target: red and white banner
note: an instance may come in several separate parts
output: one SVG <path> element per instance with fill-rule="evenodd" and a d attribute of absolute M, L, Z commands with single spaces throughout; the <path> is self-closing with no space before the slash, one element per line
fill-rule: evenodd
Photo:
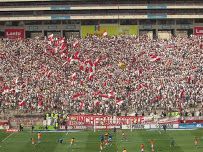
<path fill-rule="evenodd" d="M 6 120 L 0 120 L 0 130 L 3 129 L 9 129 L 9 122 Z"/>
<path fill-rule="evenodd" d="M 16 129 L 7 129 L 6 132 L 18 132 L 18 130 Z"/>
<path fill-rule="evenodd" d="M 5 38 L 12 39 L 24 39 L 25 37 L 25 30 L 23 29 L 5 29 Z"/>
<path fill-rule="evenodd" d="M 203 35 L 203 27 L 194 27 L 194 35 Z"/>
<path fill-rule="evenodd" d="M 68 125 L 72 126 L 76 126 L 80 125 L 85 126 L 95 126 L 93 125 L 100 126 L 111 126 L 124 125 L 128 125 L 138 123 L 143 123 L 144 121 L 144 117 L 142 116 L 134 117 L 136 116 L 117 116 L 113 117 L 109 115 L 71 115 L 67 117 L 68 121 Z"/>

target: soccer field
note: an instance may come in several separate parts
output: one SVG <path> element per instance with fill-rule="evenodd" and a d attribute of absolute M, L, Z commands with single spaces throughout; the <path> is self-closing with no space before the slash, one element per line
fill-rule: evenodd
<path fill-rule="evenodd" d="M 99 135 L 105 132 L 99 131 L 95 132 L 91 131 L 83 131 L 67 133 L 42 133 L 42 143 L 33 145 L 31 143 L 31 139 L 33 136 L 37 140 L 37 133 L 32 133 L 29 131 L 23 131 L 25 132 L 11 133 L 0 132 L 0 152 L 73 152 L 71 151 L 78 152 L 100 152 L 99 145 Z M 203 129 L 199 129 L 197 130 L 188 130 L 166 131 L 168 132 L 161 131 L 133 130 L 133 132 L 128 131 L 124 131 L 127 136 L 127 141 L 122 141 L 122 132 L 118 130 L 116 134 L 111 131 L 113 136 L 113 142 L 111 146 L 106 146 L 103 152 L 122 152 L 123 148 L 126 148 L 128 152 L 140 152 L 140 144 L 144 143 L 145 147 L 145 152 L 151 152 L 149 140 L 154 138 L 155 142 L 155 152 L 203 152 Z M 194 147 L 194 139 L 196 136 L 200 138 L 200 143 L 198 147 Z M 73 136 L 76 140 L 76 143 L 71 149 L 69 141 Z M 172 150 L 170 147 L 170 143 L 173 137 L 175 141 L 175 146 Z M 62 144 L 58 143 L 56 139 L 63 138 L 65 142 Z"/>

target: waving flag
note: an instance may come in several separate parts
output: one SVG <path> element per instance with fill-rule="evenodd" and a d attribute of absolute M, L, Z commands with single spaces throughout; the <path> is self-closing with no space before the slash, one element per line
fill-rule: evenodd
<path fill-rule="evenodd" d="M 48 40 L 52 42 L 54 41 L 54 37 L 53 39 L 54 35 L 53 34 L 49 34 L 51 35 L 48 35 Z"/>
<path fill-rule="evenodd" d="M 121 105 L 124 101 L 118 98 L 117 97 L 116 102 L 117 105 Z"/>
<path fill-rule="evenodd" d="M 77 76 L 76 73 L 73 73 L 71 77 L 73 81 L 74 80 L 75 81 Z"/>
<path fill-rule="evenodd" d="M 26 105 L 26 102 L 25 101 L 21 101 L 17 104 L 20 106 L 21 106 L 21 107 Z"/>
<path fill-rule="evenodd" d="M 73 43 L 73 47 L 75 47 L 79 46 L 79 41 L 77 40 Z"/>
<path fill-rule="evenodd" d="M 160 61 L 161 59 L 159 56 L 155 55 L 149 55 L 150 57 L 150 61 L 153 62 Z"/>
<path fill-rule="evenodd" d="M 179 95 L 180 98 L 184 98 L 185 96 L 185 91 L 186 90 L 182 89 Z"/>
<path fill-rule="evenodd" d="M 75 99 L 84 95 L 84 93 L 75 93 L 72 97 L 72 99 Z"/>
<path fill-rule="evenodd" d="M 84 101 L 81 101 L 79 105 L 81 111 L 82 110 L 85 108 L 85 104 Z"/>

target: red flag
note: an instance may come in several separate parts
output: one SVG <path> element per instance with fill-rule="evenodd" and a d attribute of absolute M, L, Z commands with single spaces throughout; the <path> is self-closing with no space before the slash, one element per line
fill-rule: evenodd
<path fill-rule="evenodd" d="M 79 51 L 78 51 L 76 52 L 75 53 L 73 59 L 76 60 L 80 60 L 79 57 Z"/>
<path fill-rule="evenodd" d="M 90 73 L 89 77 L 88 78 L 89 81 L 92 81 L 93 79 L 93 73 Z"/>
<path fill-rule="evenodd" d="M 10 90 L 8 86 L 5 86 L 3 89 L 2 95 L 3 94 L 9 93 Z"/>
<path fill-rule="evenodd" d="M 73 47 L 75 47 L 79 46 L 79 41 L 77 40 L 73 43 Z"/>
<path fill-rule="evenodd" d="M 41 100 L 39 101 L 38 102 L 38 108 L 41 108 L 43 105 L 43 101 Z"/>
<path fill-rule="evenodd" d="M 104 98 L 108 98 L 110 97 L 106 94 L 100 94 L 100 97 Z"/>
<path fill-rule="evenodd" d="M 85 95 L 82 93 L 77 93 L 73 95 L 72 98 L 73 99 L 75 99 L 79 97 Z"/>
<path fill-rule="evenodd" d="M 151 62 L 160 61 L 161 59 L 159 56 L 151 54 L 152 55 L 148 55 L 150 56 L 150 60 Z"/>
<path fill-rule="evenodd" d="M 18 103 L 19 107 L 20 105 L 21 107 L 26 105 L 25 101 L 22 101 Z"/>
<path fill-rule="evenodd" d="M 97 66 L 100 60 L 100 58 L 98 58 L 94 61 L 93 65 L 96 66 Z"/>
<path fill-rule="evenodd" d="M 92 67 L 93 65 L 92 61 L 89 59 L 90 60 L 86 60 L 85 63 L 88 67 Z"/>
<path fill-rule="evenodd" d="M 83 110 L 85 108 L 85 104 L 84 101 L 81 101 L 80 104 L 80 110 Z"/>
<path fill-rule="evenodd" d="M 71 77 L 75 82 L 77 76 L 76 73 L 73 73 Z"/>
<path fill-rule="evenodd" d="M 121 105 L 124 101 L 120 99 L 116 99 L 116 103 L 117 105 Z"/>
<path fill-rule="evenodd" d="M 60 46 L 60 50 L 63 51 L 67 49 L 67 47 L 65 43 L 64 43 Z"/>
<path fill-rule="evenodd" d="M 109 94 L 108 93 L 109 98 L 115 98 L 116 93 L 112 90 L 111 90 Z"/>
<path fill-rule="evenodd" d="M 151 100 L 151 103 L 154 103 L 162 99 L 162 96 L 159 95 L 155 97 Z"/>
<path fill-rule="evenodd" d="M 185 96 L 185 91 L 186 90 L 182 89 L 179 95 L 180 98 L 184 98 Z"/>
<path fill-rule="evenodd" d="M 52 42 L 53 42 L 54 38 L 53 40 L 53 36 L 55 35 L 51 34 L 49 35 L 48 36 L 48 40 Z"/>

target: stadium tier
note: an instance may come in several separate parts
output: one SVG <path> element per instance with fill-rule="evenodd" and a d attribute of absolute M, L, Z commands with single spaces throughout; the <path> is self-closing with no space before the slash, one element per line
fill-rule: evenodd
<path fill-rule="evenodd" d="M 0 141 L 0 152 L 128 152 L 203 152 L 203 0 L 0 0 Z"/>
<path fill-rule="evenodd" d="M 107 0 L 63 0 L 47 0 L 43 1 L 37 0 L 38 1 L 26 0 L 0 0 L 0 37 L 7 37 L 7 33 L 13 34 L 22 32 L 21 37 L 32 38 L 38 36 L 46 36 L 51 33 L 62 36 L 71 37 L 71 36 L 84 37 L 88 34 L 100 34 L 106 31 L 111 35 L 128 34 L 139 35 L 148 34 L 149 37 L 154 38 L 162 38 L 166 39 L 171 37 L 173 35 L 180 35 L 203 34 L 202 30 L 203 24 L 203 2 L 200 0 L 165 0 L 161 1 L 155 0 Z M 8 32 L 7 29 L 13 29 Z"/>

